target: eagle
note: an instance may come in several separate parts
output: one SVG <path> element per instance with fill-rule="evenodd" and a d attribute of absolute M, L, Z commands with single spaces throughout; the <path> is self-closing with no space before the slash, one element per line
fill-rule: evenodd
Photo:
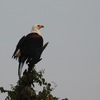
<path fill-rule="evenodd" d="M 25 63 L 31 68 L 42 59 L 41 56 L 41 55 L 43 51 L 46 47 L 48 45 L 48 41 L 44 46 L 43 43 L 43 37 L 41 36 L 40 29 L 45 27 L 42 25 L 35 25 L 32 27 L 32 31 L 28 34 L 27 35 L 22 37 L 19 41 L 14 52 L 12 56 L 14 59 L 18 59 L 19 64 L 18 69 L 18 74 L 19 78 L 21 78 L 21 74 L 24 63 Z"/>

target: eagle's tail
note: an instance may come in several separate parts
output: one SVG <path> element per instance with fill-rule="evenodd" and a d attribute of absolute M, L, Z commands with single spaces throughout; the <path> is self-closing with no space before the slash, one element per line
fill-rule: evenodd
<path fill-rule="evenodd" d="M 18 71 L 18 75 L 20 79 L 21 77 L 22 69 L 24 64 L 25 63 L 20 62 L 19 64 Z"/>

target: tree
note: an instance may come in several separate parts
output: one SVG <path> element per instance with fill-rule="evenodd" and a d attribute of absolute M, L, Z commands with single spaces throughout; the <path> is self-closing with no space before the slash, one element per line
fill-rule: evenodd
<path fill-rule="evenodd" d="M 35 68 L 35 63 L 38 62 L 37 63 L 42 59 L 38 58 L 37 60 L 38 61 L 32 62 L 28 65 L 28 69 L 25 69 L 24 73 L 23 71 L 23 76 L 20 78 L 19 79 L 16 85 L 17 86 L 13 86 L 12 84 L 11 89 L 12 90 L 6 90 L 2 87 L 0 87 L 1 94 L 2 93 L 3 93 L 7 92 L 8 96 L 4 99 L 7 100 L 56 100 L 60 99 L 58 97 L 54 97 L 51 93 L 54 89 L 56 87 L 52 87 L 51 83 L 48 83 L 43 76 L 44 70 L 39 71 L 37 72 Z M 42 90 L 41 90 L 37 92 L 35 89 L 36 84 L 38 84 L 41 88 L 42 86 Z M 41 51 L 41 55 L 43 51 L 45 49 L 48 44 L 49 43 L 46 43 L 43 48 L 42 52 Z M 64 100 L 68 100 L 66 97 L 65 99 L 61 99 Z"/>

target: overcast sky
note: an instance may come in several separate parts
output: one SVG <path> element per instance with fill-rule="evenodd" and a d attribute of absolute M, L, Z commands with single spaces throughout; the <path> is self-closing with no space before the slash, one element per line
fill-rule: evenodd
<path fill-rule="evenodd" d="M 54 81 L 57 85 L 56 89 L 52 92 L 55 96 L 60 97 L 60 99 L 66 97 L 70 100 L 100 100 L 100 1 L 98 0 L 15 0 L 17 1 L 11 0 L 0 0 L 0 86 L 2 86 L 6 88 L 6 89 L 10 89 L 10 84 L 16 85 L 16 83 L 18 79 L 18 63 L 17 61 L 12 59 L 11 57 L 15 49 L 17 43 L 22 36 L 25 35 L 31 31 L 31 27 L 35 24 L 42 24 L 46 27 L 45 28 L 41 30 L 41 32 L 44 38 L 44 43 L 49 41 L 49 45 L 48 46 L 45 50 L 42 55 L 43 60 L 36 65 L 36 69 L 38 70 L 45 69 L 45 73 L 44 76 L 48 82 L 50 82 Z M 5 94 L 0 94 L 0 100 L 4 100 L 5 96 Z M 26 64 L 23 68 L 27 68 Z"/>

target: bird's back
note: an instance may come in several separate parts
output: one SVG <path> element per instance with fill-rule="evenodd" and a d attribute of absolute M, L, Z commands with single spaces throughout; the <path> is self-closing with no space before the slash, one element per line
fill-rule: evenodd
<path fill-rule="evenodd" d="M 24 53 L 22 54 L 28 56 L 26 55 L 30 56 L 34 56 L 37 52 L 40 52 L 43 46 L 43 40 L 42 36 L 41 36 L 36 33 L 29 33 L 26 37 L 23 43 L 23 46 L 21 50 L 23 50 L 20 52 Z"/>

